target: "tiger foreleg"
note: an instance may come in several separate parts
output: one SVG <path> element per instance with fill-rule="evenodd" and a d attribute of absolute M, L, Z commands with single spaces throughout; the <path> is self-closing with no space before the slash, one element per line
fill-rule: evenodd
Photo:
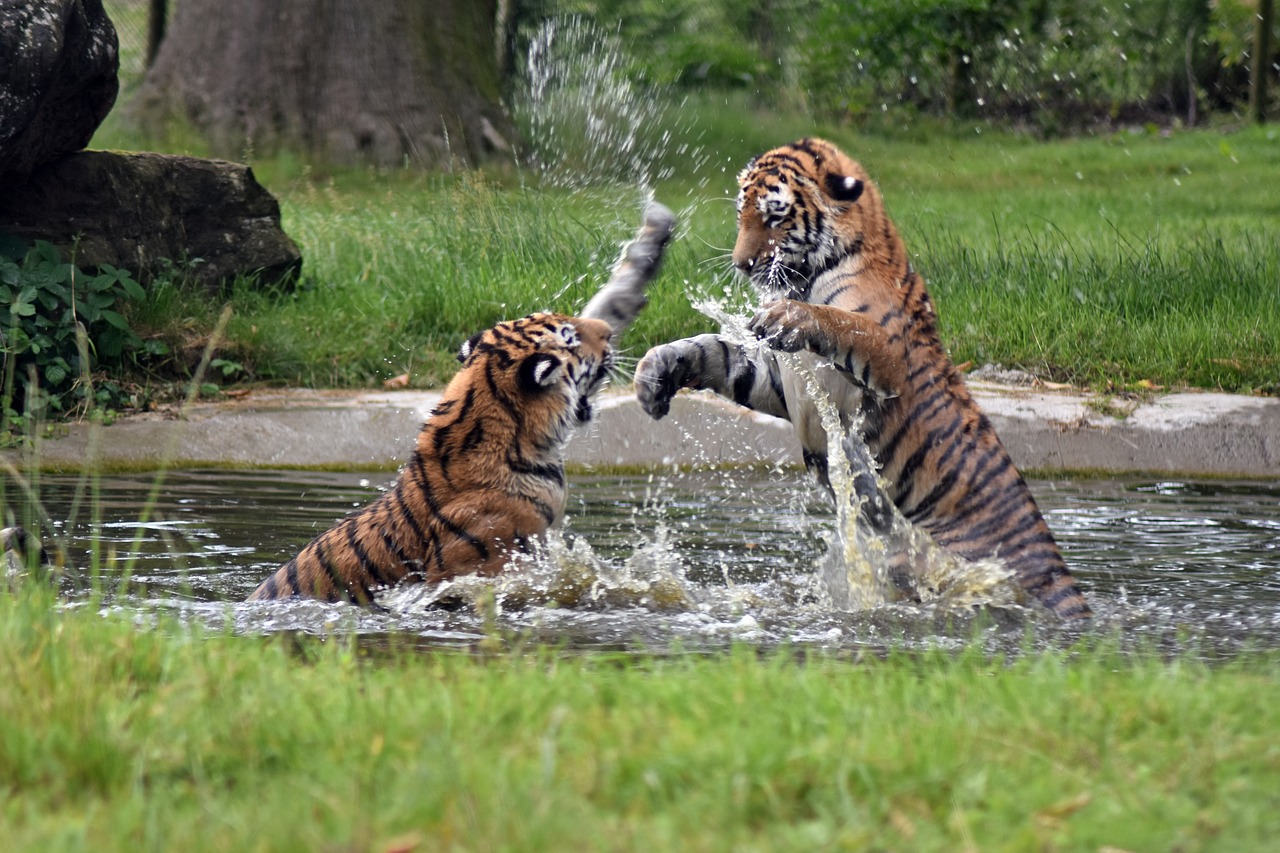
<path fill-rule="evenodd" d="M 772 348 L 785 352 L 809 351 L 828 361 L 850 381 L 882 399 L 897 396 L 906 381 L 905 351 L 901 345 L 894 346 L 888 333 L 866 315 L 830 306 L 818 305 L 792 300 L 780 300 L 765 304 L 748 324 L 748 329 Z"/>
<path fill-rule="evenodd" d="M 671 400 L 680 388 L 708 389 L 747 408 L 784 418 L 788 416 L 776 359 L 767 349 L 760 347 L 749 348 L 714 334 L 705 334 L 657 346 L 649 350 L 637 366 L 635 380 L 637 398 L 646 412 L 657 420 L 668 414 Z"/>
<path fill-rule="evenodd" d="M 666 246 L 670 240 L 676 224 L 676 217 L 666 206 L 651 200 L 646 209 L 642 226 L 636 237 L 624 247 L 610 279 L 592 298 L 578 316 L 603 320 L 612 327 L 615 340 L 637 317 L 647 303 L 645 289 L 658 273 Z"/>

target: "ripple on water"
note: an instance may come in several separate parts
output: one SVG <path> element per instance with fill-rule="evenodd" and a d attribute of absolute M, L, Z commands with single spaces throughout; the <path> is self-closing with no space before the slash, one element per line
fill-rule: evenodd
<path fill-rule="evenodd" d="M 153 482 L 149 475 L 106 476 L 97 482 L 97 524 L 80 498 L 77 518 L 68 518 L 82 484 L 74 477 L 45 476 L 40 483 L 42 502 L 77 567 L 89 567 L 88 551 L 98 548 L 109 607 L 147 623 L 159 610 L 190 621 L 247 632 L 347 633 L 370 637 L 407 633 L 429 646 L 473 646 L 494 635 L 516 642 L 548 642 L 573 648 L 717 649 L 741 641 L 766 647 L 787 644 L 835 650 L 947 647 L 977 642 L 998 652 L 1068 642 L 1083 631 L 1111 634 L 1134 649 L 1187 650 L 1210 659 L 1231 655 L 1242 648 L 1276 648 L 1280 625 L 1280 484 L 1205 481 L 1155 488 L 1151 479 L 1041 480 L 1030 483 L 1097 615 L 1090 627 L 1058 625 L 1035 610 L 1000 602 L 975 609 L 941 602 L 889 602 L 861 611 L 830 605 L 817 576 L 839 520 L 830 505 L 799 471 L 755 468 L 625 476 L 572 476 L 568 524 L 536 559 L 497 580 L 468 579 L 441 590 L 410 588 L 387 593 L 381 611 L 315 602 L 241 603 L 258 582 L 320 530 L 375 496 L 391 475 L 255 471 L 177 471 L 167 474 L 145 525 L 137 525 Z M 71 607 L 85 601 L 86 573 L 72 571 L 63 581 Z"/>

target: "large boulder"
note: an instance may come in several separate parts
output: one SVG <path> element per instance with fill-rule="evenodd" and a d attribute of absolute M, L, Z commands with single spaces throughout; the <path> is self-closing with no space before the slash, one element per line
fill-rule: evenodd
<path fill-rule="evenodd" d="M 116 31 L 104 11 L 101 0 L 0 0 L 0 189 L 21 181 L 36 168 L 84 147 L 112 107 L 118 92 L 118 45 Z"/>
<path fill-rule="evenodd" d="M 301 267 L 301 255 L 295 243 L 281 230 L 279 203 L 255 179 L 249 167 L 224 161 L 156 154 L 83 151 L 36 170 L 25 183 L 0 194 L 0 230 L 30 242 L 41 238 L 59 246 L 80 267 L 90 268 L 108 264 L 129 270 L 144 282 L 176 266 L 182 272 L 213 290 L 238 275 L 256 275 L 262 283 L 294 280 Z"/>

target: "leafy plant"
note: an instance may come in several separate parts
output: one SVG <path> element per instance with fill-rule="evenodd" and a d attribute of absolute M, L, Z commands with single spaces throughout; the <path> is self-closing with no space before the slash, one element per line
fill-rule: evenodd
<path fill-rule="evenodd" d="M 29 247 L 13 238 L 0 239 L 0 355 L 3 359 L 3 410 L 0 414 L 0 443 L 10 443 L 30 426 L 29 420 L 97 408 L 110 409 L 128 398 L 125 390 L 116 382 L 106 382 L 94 391 L 86 379 L 101 367 L 120 364 L 124 358 L 140 354 L 161 354 L 166 348 L 159 342 L 144 342 L 131 328 L 120 308 L 130 300 L 142 300 L 146 293 L 129 272 L 105 264 L 93 274 L 64 261 L 58 248 L 42 240 Z"/>

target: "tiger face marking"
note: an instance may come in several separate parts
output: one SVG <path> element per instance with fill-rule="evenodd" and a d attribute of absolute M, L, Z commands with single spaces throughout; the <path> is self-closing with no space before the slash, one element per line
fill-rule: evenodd
<path fill-rule="evenodd" d="M 764 298 L 807 298 L 813 277 L 841 252 L 839 222 L 859 212 L 857 204 L 866 186 L 865 175 L 857 164 L 828 161 L 828 170 L 810 175 L 802 168 L 805 164 L 797 158 L 771 152 L 755 159 L 738 176 L 738 235 L 732 255 L 733 265 L 750 279 Z M 820 164 L 824 161 L 820 156 L 813 161 Z"/>

